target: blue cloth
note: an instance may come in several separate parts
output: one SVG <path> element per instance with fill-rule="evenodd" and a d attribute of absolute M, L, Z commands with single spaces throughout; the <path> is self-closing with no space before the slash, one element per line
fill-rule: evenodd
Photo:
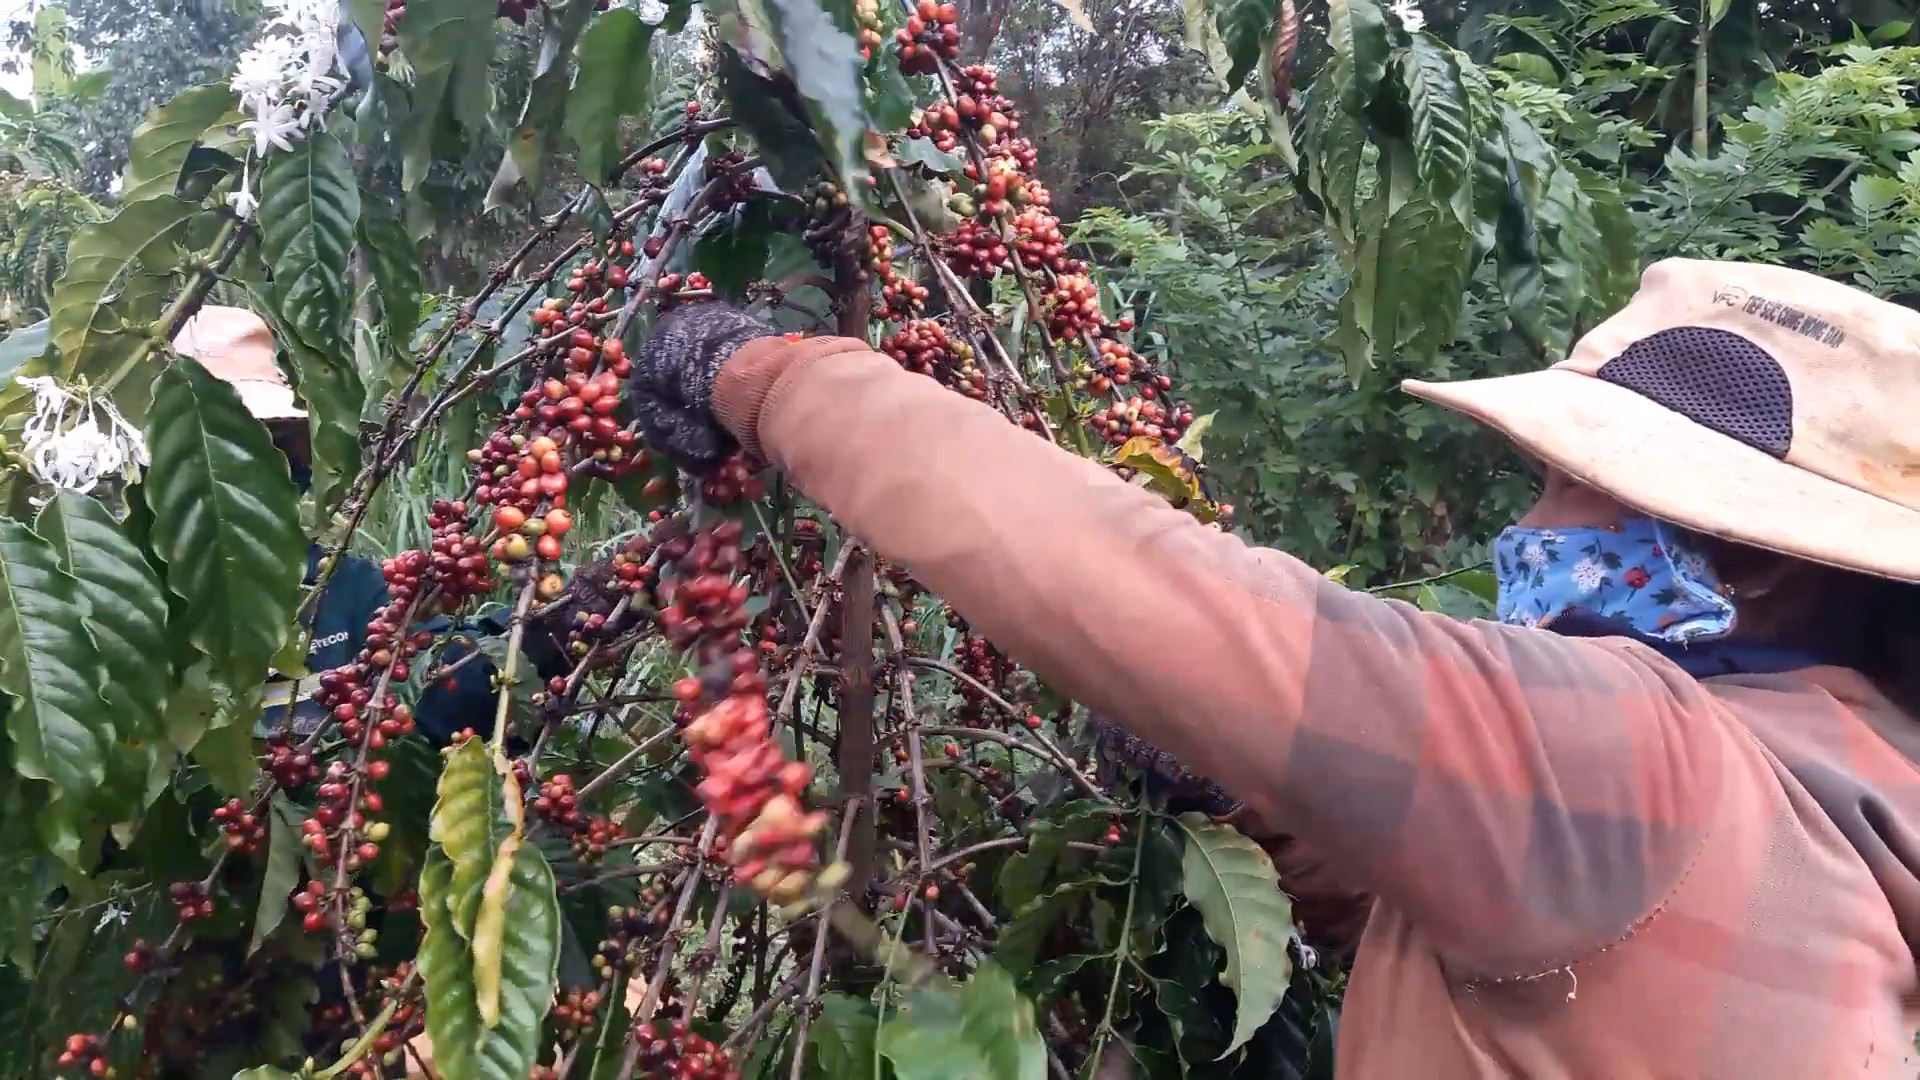
<path fill-rule="evenodd" d="M 1548 629 L 1565 637 L 1627 637 L 1652 647 L 1696 679 L 1743 674 L 1776 674 L 1833 662 L 1848 666 L 1843 659 L 1823 657 L 1811 652 L 1748 642 L 1712 641 L 1690 644 L 1670 641 L 1642 634 L 1623 621 L 1577 610 L 1554 620 Z"/>
<path fill-rule="evenodd" d="M 344 554 L 312 610 L 306 667 L 313 675 L 348 664 L 364 645 L 367 623 L 389 602 L 390 594 L 379 568 L 366 559 Z M 435 745 L 444 745 L 454 733 L 466 727 L 490 736 L 496 703 L 491 662 L 480 657 L 425 688 L 414 710 L 416 728 Z M 413 630 L 442 635 L 452 631 L 451 639 L 432 662 L 448 666 L 476 648 L 478 637 L 504 632 L 494 619 L 456 625 L 443 616 L 415 624 Z M 305 697 L 294 704 L 296 734 L 310 733 L 322 718 L 319 708 Z M 263 735 L 283 722 L 288 704 L 280 700 L 265 707 L 256 734 Z M 310 550 L 305 581 L 309 586 L 316 580 L 321 551 L 317 545 Z M 288 683 L 269 684 L 269 702 L 278 691 L 284 697 Z"/>
<path fill-rule="evenodd" d="M 1721 594 L 1720 583 L 1707 559 L 1678 528 L 1650 517 L 1630 516 L 1611 528 L 1540 529 L 1513 527 L 1504 530 L 1493 544 L 1498 593 L 1495 616 L 1503 623 L 1550 628 L 1572 613 L 1587 613 L 1630 627 L 1638 636 L 1678 643 L 1696 643 L 1724 638 L 1735 625 L 1735 606 Z"/>

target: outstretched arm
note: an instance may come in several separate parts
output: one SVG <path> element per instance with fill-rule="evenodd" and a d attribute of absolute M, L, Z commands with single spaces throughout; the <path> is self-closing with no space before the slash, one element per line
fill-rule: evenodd
<path fill-rule="evenodd" d="M 1735 736 L 1716 703 L 1676 667 L 1642 646 L 1446 619 L 1335 586 L 1300 562 L 1205 527 L 1183 512 L 852 340 L 760 338 L 730 352 L 714 383 L 712 406 L 725 427 L 885 557 L 903 564 L 1013 658 L 1218 780 L 1264 822 L 1305 839 L 1363 885 L 1419 922 L 1454 963 L 1472 974 L 1502 976 L 1615 939 L 1662 901 L 1703 842 Z"/>

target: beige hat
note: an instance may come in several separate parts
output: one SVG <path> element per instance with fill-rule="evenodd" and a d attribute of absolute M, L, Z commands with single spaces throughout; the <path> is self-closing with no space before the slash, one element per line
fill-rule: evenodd
<path fill-rule="evenodd" d="M 211 374 L 233 385 L 250 414 L 263 421 L 303 419 L 308 415 L 299 405 L 276 361 L 272 334 L 266 323 L 250 311 L 234 307 L 205 306 L 183 326 L 173 342 L 175 350 L 199 361 Z"/>
<path fill-rule="evenodd" d="M 1540 372 L 1447 384 L 1408 381 L 1406 391 L 1480 420 L 1541 461 L 1641 512 L 1712 535 L 1825 564 L 1920 583 L 1920 313 L 1804 272 L 1768 265 L 1672 259 L 1648 267 L 1636 294 L 1622 310 L 1582 338 L 1564 361 Z"/>

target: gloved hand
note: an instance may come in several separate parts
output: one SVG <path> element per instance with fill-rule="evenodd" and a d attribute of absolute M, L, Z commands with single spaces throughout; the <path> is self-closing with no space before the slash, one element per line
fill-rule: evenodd
<path fill-rule="evenodd" d="M 628 397 L 633 403 L 645 443 L 666 453 L 677 464 L 693 473 L 708 472 L 736 450 L 738 445 L 712 414 L 712 387 L 723 362 L 746 342 L 782 333 L 771 324 L 723 303 L 703 302 L 681 306 L 664 315 L 643 344 L 628 381 Z"/>

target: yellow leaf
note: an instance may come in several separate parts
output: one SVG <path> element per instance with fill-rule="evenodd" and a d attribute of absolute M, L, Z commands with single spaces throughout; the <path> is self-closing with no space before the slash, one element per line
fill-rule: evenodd
<path fill-rule="evenodd" d="M 502 839 L 483 889 L 480 909 L 475 921 L 472 943 L 476 1005 L 483 1029 L 491 1029 L 499 1022 L 502 951 L 508 900 L 511 890 L 511 873 L 522 840 L 517 831 Z"/>

